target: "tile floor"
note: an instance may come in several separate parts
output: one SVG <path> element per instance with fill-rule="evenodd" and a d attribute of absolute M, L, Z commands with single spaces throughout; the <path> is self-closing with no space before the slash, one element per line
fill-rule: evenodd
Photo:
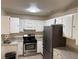
<path fill-rule="evenodd" d="M 25 57 L 21 56 L 20 55 L 19 59 L 43 59 L 43 56 L 39 54 L 32 56 Z"/>

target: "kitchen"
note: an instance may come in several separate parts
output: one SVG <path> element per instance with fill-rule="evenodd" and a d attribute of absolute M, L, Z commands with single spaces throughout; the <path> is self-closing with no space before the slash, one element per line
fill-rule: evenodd
<path fill-rule="evenodd" d="M 46 26 L 50 27 L 54 25 L 63 25 L 62 30 L 63 28 L 62 32 L 62 36 L 64 37 L 62 41 L 60 41 L 65 43 L 62 43 L 63 47 L 62 48 L 60 44 L 60 47 L 52 48 L 52 52 L 53 52 L 52 56 L 53 56 L 52 58 L 48 58 L 51 57 L 49 54 L 47 58 L 51 59 L 53 58 L 54 59 L 69 59 L 67 58 L 72 59 L 78 59 L 78 39 L 77 35 L 78 27 L 78 11 L 77 0 L 73 0 L 69 1 L 70 0 L 65 1 L 67 3 L 62 5 L 64 6 L 62 6 L 61 2 L 56 6 L 57 10 L 55 10 L 54 8 L 56 7 L 52 7 L 52 6 L 56 4 L 53 2 L 56 2 L 58 0 L 52 2 L 51 0 L 50 1 L 46 0 L 46 4 L 44 4 L 44 1 L 32 1 L 28 0 L 24 1 L 20 0 L 21 1 L 16 0 L 10 1 L 11 0 L 5 1 L 7 0 L 2 0 L 1 13 L 1 50 L 2 48 L 1 55 L 1 59 L 8 59 L 7 57 L 11 57 L 9 56 L 11 55 L 15 56 L 16 54 L 16 58 L 14 57 L 13 59 L 37 59 L 35 58 L 40 59 L 45 59 L 46 54 L 46 52 L 44 56 L 44 39 L 46 38 L 44 33 L 45 27 Z M 29 13 L 28 9 L 32 8 L 36 8 L 34 9 L 36 10 L 40 9 L 38 7 L 39 5 L 42 9 L 44 6 L 45 10 L 44 8 L 45 11 L 36 12 L 32 9 L 31 13 L 30 11 Z M 27 6 L 27 11 L 23 11 L 22 9 Z M 46 32 L 49 32 L 46 35 L 49 36 L 51 34 L 48 30 Z M 57 7 L 62 7 L 65 9 L 60 9 Z M 51 8 L 52 10 L 54 9 L 54 10 L 51 15 Z M 30 3 L 32 2 L 38 2 L 38 6 L 37 3 Z M 59 42 L 54 44 L 55 45 L 59 43 L 60 42 L 57 41 L 55 42 Z M 27 52 L 25 51 L 29 50 L 29 52 Z M 45 8 L 48 6 L 48 8 L 48 9 Z M 64 2 L 64 1 L 60 0 L 63 2 Z M 34 51 L 31 50 L 35 49 L 34 50 Z M 71 5 L 70 7 L 68 6 Z M 46 42 L 45 45 L 47 44 Z M 11 54 L 8 53 L 13 53 Z M 51 4 L 49 5 L 47 4 Z M 50 8 L 49 7 L 50 6 L 51 6 Z M 48 12 L 49 10 L 50 12 Z M 61 33 L 60 31 L 59 33 Z M 10 59 L 12 58 L 8 58 Z M 43 4 L 40 4 L 41 3 Z M 55 33 L 55 30 L 54 31 Z M 27 44 L 28 43 L 30 44 Z"/>

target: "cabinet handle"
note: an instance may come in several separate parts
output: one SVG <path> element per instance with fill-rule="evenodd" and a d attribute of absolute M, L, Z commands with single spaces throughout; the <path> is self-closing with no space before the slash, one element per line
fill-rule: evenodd
<path fill-rule="evenodd" d="M 73 26 L 74 29 L 76 26 Z"/>

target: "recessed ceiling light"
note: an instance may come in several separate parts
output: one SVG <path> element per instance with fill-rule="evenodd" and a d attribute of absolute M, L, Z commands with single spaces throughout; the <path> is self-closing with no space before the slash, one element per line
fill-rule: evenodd
<path fill-rule="evenodd" d="M 41 11 L 37 6 L 35 3 L 31 3 L 29 8 L 25 9 L 25 10 L 29 12 L 36 13 Z"/>

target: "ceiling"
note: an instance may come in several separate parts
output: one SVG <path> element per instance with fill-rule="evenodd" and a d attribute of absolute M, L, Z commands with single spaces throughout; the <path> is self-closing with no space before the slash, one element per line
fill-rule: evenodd
<path fill-rule="evenodd" d="M 56 11 L 61 10 L 68 8 L 70 8 L 72 4 L 72 6 L 77 6 L 77 2 L 79 1 L 75 0 L 2 0 L 1 3 L 2 8 L 8 13 L 17 14 L 28 15 L 32 15 L 45 16 L 49 15 L 55 11 L 58 10 Z M 24 10 L 27 8 L 28 8 L 30 3 L 37 3 L 38 8 L 42 10 L 41 12 L 35 13 L 31 13 L 27 11 Z"/>

